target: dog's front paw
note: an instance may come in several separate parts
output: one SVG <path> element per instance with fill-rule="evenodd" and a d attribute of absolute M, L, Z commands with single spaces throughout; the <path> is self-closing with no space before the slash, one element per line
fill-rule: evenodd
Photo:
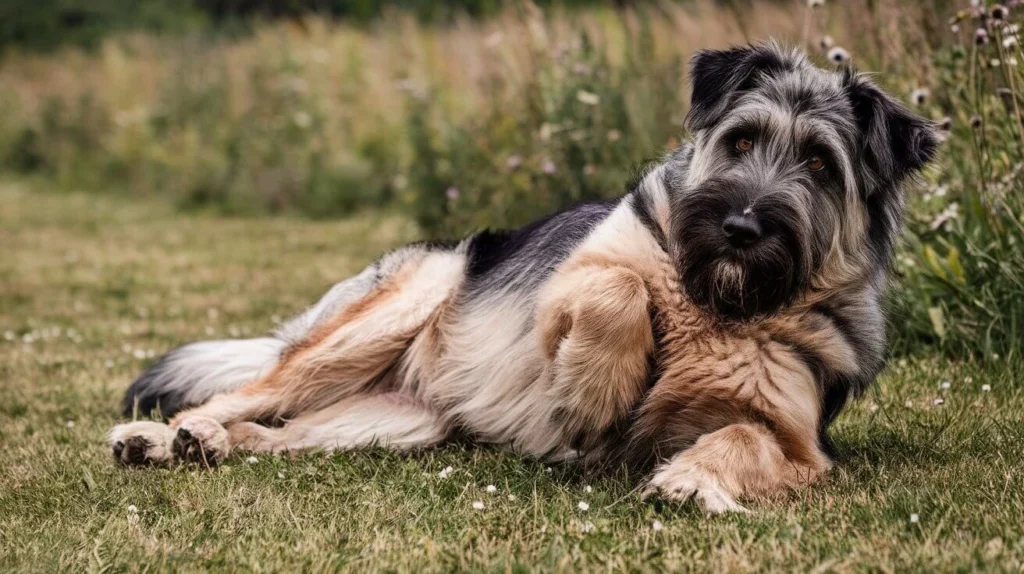
<path fill-rule="evenodd" d="M 227 457 L 231 450 L 228 432 L 222 425 L 212 419 L 201 417 L 187 417 L 177 427 L 177 432 L 173 439 L 172 449 L 175 458 L 181 461 L 202 464 L 208 466 L 214 466 Z"/>
<path fill-rule="evenodd" d="M 692 497 L 704 511 L 710 514 L 729 512 L 745 513 L 749 511 L 737 502 L 722 486 L 714 476 L 696 467 L 677 462 L 659 468 L 643 491 L 643 498 L 656 494 L 666 500 L 683 503 Z"/>
<path fill-rule="evenodd" d="M 149 421 L 138 421 L 119 425 L 112 428 L 108 435 L 108 444 L 115 459 L 126 465 L 155 465 L 167 463 L 172 459 L 172 442 L 174 438 L 174 433 L 166 424 Z"/>

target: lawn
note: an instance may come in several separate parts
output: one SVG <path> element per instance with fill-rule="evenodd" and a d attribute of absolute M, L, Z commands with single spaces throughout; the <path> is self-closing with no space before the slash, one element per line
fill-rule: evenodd
<path fill-rule="evenodd" d="M 841 453 L 838 467 L 822 483 L 777 500 L 750 503 L 752 514 L 706 517 L 694 508 L 639 500 L 636 476 L 586 477 L 571 466 L 553 466 L 495 449 L 461 444 L 408 456 L 376 451 L 294 457 L 233 457 L 215 471 L 117 467 L 104 445 L 104 434 L 119 418 L 118 403 L 133 375 L 167 348 L 196 339 L 257 335 L 310 302 L 334 282 L 361 268 L 378 252 L 412 238 L 413 229 L 401 218 L 376 213 L 340 222 L 311 222 L 285 218 L 235 219 L 178 214 L 163 203 L 92 195 L 35 193 L 27 184 L 0 183 L 0 571 L 199 571 L 209 569 L 267 571 L 579 571 L 616 570 L 1021 571 L 1024 562 L 1024 365 L 996 358 L 977 365 L 926 357 L 895 358 L 877 386 L 843 415 L 833 430 Z"/>

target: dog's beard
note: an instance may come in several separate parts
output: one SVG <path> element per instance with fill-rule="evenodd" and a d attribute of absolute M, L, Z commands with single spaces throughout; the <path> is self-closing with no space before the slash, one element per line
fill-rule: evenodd
<path fill-rule="evenodd" d="M 677 204 L 675 227 L 681 250 L 680 271 L 687 296 L 696 304 L 725 319 L 743 319 L 772 313 L 794 301 L 808 284 L 805 242 L 802 237 L 796 210 L 776 202 L 761 204 L 756 209 L 767 234 L 754 246 L 744 249 L 733 249 L 722 231 L 722 223 L 733 207 L 726 190 L 706 189 L 690 193 Z"/>

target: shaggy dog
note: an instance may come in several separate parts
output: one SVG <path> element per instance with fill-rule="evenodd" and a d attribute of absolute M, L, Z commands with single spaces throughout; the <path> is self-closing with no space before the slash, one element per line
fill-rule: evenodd
<path fill-rule="evenodd" d="M 767 44 L 698 53 L 692 60 L 692 104 L 687 121 L 694 140 L 677 148 L 618 199 L 575 206 L 514 231 L 483 231 L 451 244 L 414 244 L 389 253 L 359 274 L 336 285 L 315 305 L 266 338 L 192 343 L 168 353 L 134 382 L 123 401 L 126 415 L 159 407 L 171 424 L 143 421 L 118 425 L 108 435 L 114 457 L 127 464 L 148 464 L 179 460 L 215 464 L 233 451 L 273 452 L 309 449 L 351 449 L 377 444 L 403 450 L 435 446 L 457 430 L 481 442 L 506 444 L 531 455 L 653 470 L 646 491 L 677 502 L 693 497 L 707 512 L 742 511 L 739 501 L 811 482 L 832 466 L 827 429 L 849 398 L 870 385 L 883 365 L 886 349 L 881 301 L 903 210 L 902 185 L 932 159 L 938 145 L 934 128 L 857 73 L 817 69 L 801 52 Z"/>

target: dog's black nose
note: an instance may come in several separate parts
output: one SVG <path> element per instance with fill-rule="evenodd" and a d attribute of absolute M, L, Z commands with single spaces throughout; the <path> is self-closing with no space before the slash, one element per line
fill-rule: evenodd
<path fill-rule="evenodd" d="M 757 243 L 762 236 L 762 228 L 759 222 L 753 217 L 749 215 L 730 215 L 724 220 L 722 228 L 729 242 L 733 247 L 738 248 L 749 247 Z"/>

